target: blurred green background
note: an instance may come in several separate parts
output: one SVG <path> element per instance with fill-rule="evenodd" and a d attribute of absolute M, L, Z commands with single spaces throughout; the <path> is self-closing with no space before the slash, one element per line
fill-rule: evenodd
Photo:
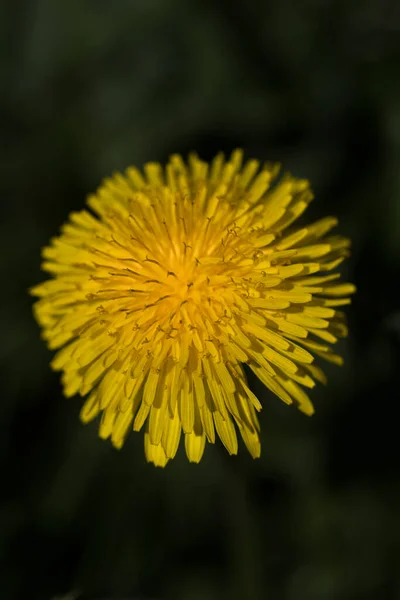
<path fill-rule="evenodd" d="M 396 0 L 282 0 L 271 2 L 236 0 L 131 0 L 107 1 L 57 0 L 4 0 L 0 4 L 0 168 L 1 362 L 1 422 L 2 500 L 0 512 L 1 599 L 48 600 L 56 597 L 197 600 L 229 599 L 318 600 L 390 600 L 400 598 L 400 536 L 399 395 L 400 319 L 398 290 L 400 258 L 400 9 Z M 352 334 L 340 349 L 346 360 L 344 368 L 328 367 L 329 385 L 312 391 L 317 413 L 310 419 L 282 404 L 254 380 L 251 385 L 262 401 L 262 459 L 253 461 L 242 446 L 238 457 L 229 458 L 220 445 L 208 446 L 200 466 L 189 465 L 182 450 L 164 471 L 144 463 L 142 434 L 132 434 L 120 453 L 98 438 L 96 423 L 83 427 L 78 420 L 81 399 L 64 400 L 58 378 L 48 367 L 50 358 L 33 320 L 27 288 L 43 279 L 40 269 L 40 249 L 73 211 L 82 208 L 87 193 L 95 190 L 102 178 L 129 165 L 152 160 L 166 161 L 170 153 L 197 150 L 204 159 L 239 146 L 244 147 L 247 156 L 281 161 L 293 174 L 311 179 L 316 196 L 307 215 L 310 220 L 332 214 L 341 218 L 340 232 L 353 238 L 353 253 L 343 272 L 360 289 L 348 314 Z"/>

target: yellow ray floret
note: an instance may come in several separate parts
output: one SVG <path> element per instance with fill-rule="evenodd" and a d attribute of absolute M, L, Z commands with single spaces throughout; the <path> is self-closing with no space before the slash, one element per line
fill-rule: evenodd
<path fill-rule="evenodd" d="M 237 432 L 254 458 L 261 454 L 257 413 L 262 406 L 248 387 L 242 364 L 247 364 L 260 380 L 285 403 L 294 404 L 307 415 L 313 414 L 313 406 L 304 388 L 313 388 L 315 380 L 325 382 L 324 372 L 314 362 L 314 354 L 339 365 L 342 359 L 329 346 L 347 333 L 344 314 L 337 308 L 348 303 L 355 286 L 338 281 L 339 273 L 332 273 L 349 254 L 349 240 L 329 233 L 338 223 L 333 216 L 294 230 L 293 224 L 313 198 L 308 182 L 285 174 L 279 178 L 279 165 L 267 164 L 260 170 L 258 161 L 251 160 L 242 166 L 242 152 L 236 149 L 227 162 L 220 153 L 209 166 L 192 153 L 186 164 L 179 155 L 173 155 L 165 169 L 155 162 L 146 164 L 142 175 L 135 167 L 104 181 L 96 194 L 88 197 L 89 210 L 72 213 L 60 233 L 43 251 L 43 269 L 53 277 L 30 290 L 39 298 L 33 309 L 50 349 L 58 349 L 51 366 L 61 371 L 65 396 L 88 395 L 81 412 L 82 422 L 89 422 L 101 413 L 99 434 L 120 449 L 130 429 L 138 431 L 145 425 L 145 455 L 155 465 L 164 466 L 176 453 L 183 433 L 188 460 L 200 462 L 206 442 L 215 443 L 215 431 L 230 454 L 238 452 Z"/>

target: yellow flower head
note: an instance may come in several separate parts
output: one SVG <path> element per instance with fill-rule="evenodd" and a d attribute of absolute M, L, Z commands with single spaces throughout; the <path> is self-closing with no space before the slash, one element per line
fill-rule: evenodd
<path fill-rule="evenodd" d="M 173 155 L 165 169 L 155 162 L 144 165 L 144 176 L 134 167 L 109 179 L 87 200 L 91 211 L 73 212 L 61 232 L 43 251 L 43 267 L 53 278 L 33 288 L 32 293 L 40 298 L 35 305 L 35 314 L 50 349 L 59 349 L 51 365 L 61 372 L 65 396 L 88 395 L 80 415 L 85 424 L 102 412 L 99 435 L 121 448 L 130 428 L 138 432 L 145 423 L 145 453 L 148 461 L 163 467 L 176 453 L 183 430 L 187 458 L 194 463 L 201 460 L 206 440 L 214 444 L 215 430 L 230 454 L 237 454 L 237 430 L 253 458 L 260 455 L 259 425 L 256 412 L 262 405 L 249 388 L 243 367 L 245 363 L 269 389 L 287 404 L 295 403 L 307 416 L 313 414 L 313 406 L 303 388 L 313 388 L 315 380 L 326 381 L 322 370 L 314 364 L 314 354 L 340 365 L 342 360 L 328 346 L 347 333 L 344 316 L 336 307 L 347 304 L 355 286 L 337 282 L 340 275 L 332 272 L 348 254 L 349 240 L 339 236 L 326 236 L 338 221 L 330 216 L 302 229 L 291 227 L 313 198 L 308 181 L 285 175 L 278 179 L 279 166 L 251 160 L 242 166 L 242 152 L 236 149 L 226 163 L 222 154 L 217 155 L 210 166 L 193 154 L 186 164 L 179 155 Z"/>

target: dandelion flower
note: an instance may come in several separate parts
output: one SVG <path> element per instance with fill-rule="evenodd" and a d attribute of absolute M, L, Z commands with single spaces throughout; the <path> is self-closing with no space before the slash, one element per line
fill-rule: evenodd
<path fill-rule="evenodd" d="M 228 161 L 219 153 L 209 165 L 191 153 L 186 164 L 179 155 L 173 155 L 165 169 L 156 163 L 146 163 L 143 174 L 134 167 L 105 181 L 96 193 L 87 199 L 89 209 L 74 213 L 43 253 L 43 269 L 53 277 L 30 290 L 39 299 L 33 308 L 49 348 L 58 350 L 51 364 L 54 370 L 61 371 L 65 396 L 88 395 L 80 414 L 85 424 L 101 413 L 99 435 L 120 449 L 130 430 L 139 431 L 145 426 L 144 441 L 146 459 L 161 467 L 175 456 L 183 432 L 187 457 L 192 462 L 200 462 L 207 441 L 213 444 L 218 436 L 230 454 L 237 454 L 239 432 L 252 457 L 260 456 L 259 424 L 257 414 L 262 405 L 248 386 L 244 365 L 253 371 L 266 387 L 287 404 L 294 404 L 307 415 L 313 414 L 313 406 L 304 388 L 313 388 L 316 380 L 325 382 L 324 372 L 314 362 L 315 355 L 340 365 L 343 361 L 329 346 L 347 333 L 344 315 L 338 308 L 349 303 L 355 286 L 338 282 L 340 273 L 332 273 L 348 255 L 349 240 L 329 233 L 338 221 L 333 217 L 324 218 L 307 227 L 292 228 L 313 197 L 308 181 L 287 175 L 279 176 L 279 165 L 250 160 L 242 166 L 242 151 L 235 150 Z"/>

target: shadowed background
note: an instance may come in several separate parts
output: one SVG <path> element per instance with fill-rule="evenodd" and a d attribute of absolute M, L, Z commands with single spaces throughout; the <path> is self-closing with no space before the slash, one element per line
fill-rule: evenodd
<path fill-rule="evenodd" d="M 399 399 L 400 317 L 397 287 L 400 273 L 400 8 L 394 0 L 347 1 L 283 0 L 276 2 L 152 0 L 110 2 L 71 0 L 11 0 L 0 4 L 0 165 L 1 367 L 0 435 L 2 502 L 0 511 L 1 599 L 49 600 L 56 597 L 161 599 L 390 600 L 400 598 L 400 534 Z M 144 463 L 143 434 L 132 434 L 121 452 L 97 438 L 97 423 L 84 427 L 78 420 L 81 398 L 63 399 L 58 375 L 49 370 L 50 353 L 46 350 L 32 316 L 28 288 L 46 277 L 40 272 L 40 249 L 108 174 L 150 160 L 166 161 L 170 153 L 196 150 L 207 161 L 219 150 L 229 152 L 240 145 L 248 156 L 279 161 L 296 176 L 311 178 L 316 197 L 305 216 L 309 220 L 337 214 L 341 233 L 353 239 L 352 256 L 343 269 L 344 276 L 360 289 L 348 311 L 351 335 L 339 349 L 346 358 L 343 369 L 327 365 L 328 387 L 319 386 L 311 393 L 317 412 L 311 419 L 284 405 L 257 382 L 250 383 L 262 402 L 262 458 L 254 462 L 241 444 L 238 457 L 228 457 L 220 444 L 208 445 L 201 465 L 189 465 L 182 449 L 164 471 Z"/>

